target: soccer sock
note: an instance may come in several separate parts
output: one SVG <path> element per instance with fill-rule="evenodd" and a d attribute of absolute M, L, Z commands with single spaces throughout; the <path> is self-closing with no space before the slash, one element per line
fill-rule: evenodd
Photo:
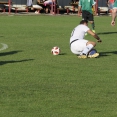
<path fill-rule="evenodd" d="M 83 54 L 87 55 L 90 50 L 94 47 L 92 44 L 88 44 L 84 50 L 82 51 L 82 55 Z"/>
<path fill-rule="evenodd" d="M 92 26 L 92 30 L 96 30 L 94 29 L 95 27 L 95 23 L 93 21 Z"/>

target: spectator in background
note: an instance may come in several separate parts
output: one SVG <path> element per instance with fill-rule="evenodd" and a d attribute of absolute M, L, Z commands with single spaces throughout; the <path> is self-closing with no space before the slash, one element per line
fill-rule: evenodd
<path fill-rule="evenodd" d="M 30 6 L 32 6 L 32 0 L 27 0 L 27 4 L 28 8 Z"/>
<path fill-rule="evenodd" d="M 46 0 L 44 3 L 45 7 L 47 5 L 51 5 L 53 1 L 54 0 Z"/>
<path fill-rule="evenodd" d="M 49 13 L 51 8 L 50 4 L 51 5 L 52 4 L 52 0 L 46 0 L 45 2 L 44 0 L 45 12 L 45 13 Z"/>
<path fill-rule="evenodd" d="M 50 13 L 48 12 L 53 11 L 53 8 L 51 6 L 55 1 L 56 0 L 44 0 L 44 6 L 46 7 L 45 11 L 47 12 L 45 13 Z M 56 1 L 57 3 L 57 0 Z"/>
<path fill-rule="evenodd" d="M 42 7 L 36 3 L 41 1 L 39 0 L 33 0 L 32 5 L 34 9 L 36 9 L 35 13 L 38 14 L 39 14 L 39 9 L 42 9 Z"/>
<path fill-rule="evenodd" d="M 78 0 L 72 0 L 72 3 L 78 3 L 80 1 Z"/>

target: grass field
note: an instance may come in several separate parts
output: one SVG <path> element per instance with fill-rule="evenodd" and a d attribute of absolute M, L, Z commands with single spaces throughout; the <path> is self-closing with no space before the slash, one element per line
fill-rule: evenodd
<path fill-rule="evenodd" d="M 96 31 L 98 35 L 99 35 L 103 42 L 100 44 L 97 43 L 96 50 L 100 53 L 100 57 L 92 59 L 78 59 L 75 55 L 71 53 L 69 46 L 69 42 L 70 34 L 72 30 L 75 26 L 79 24 L 81 17 L 73 16 L 44 16 L 0 16 L 0 48 L 2 48 L 2 43 L 8 45 L 8 48 L 0 51 L 0 117 L 117 117 L 117 26 L 113 27 L 110 25 L 111 17 L 105 16 L 95 17 Z M 50 51 L 53 46 L 59 46 L 61 50 L 61 55 L 53 56 Z M 91 36 L 87 34 L 86 39 L 97 41 Z M 88 27 L 91 27 L 90 23 Z"/>

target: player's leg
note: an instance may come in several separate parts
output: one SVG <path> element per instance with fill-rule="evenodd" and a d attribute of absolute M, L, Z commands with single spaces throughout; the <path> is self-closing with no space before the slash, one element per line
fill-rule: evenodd
<path fill-rule="evenodd" d="M 81 54 L 83 54 L 88 55 L 89 51 L 95 47 L 96 45 L 96 43 L 91 41 L 88 41 L 86 44 L 86 46 L 82 52 Z"/>
<path fill-rule="evenodd" d="M 111 25 L 114 26 L 115 24 L 116 15 L 117 11 L 117 7 L 113 7 L 112 12 L 111 16 L 112 14 L 112 18 Z"/>
<path fill-rule="evenodd" d="M 94 21 L 88 21 L 90 22 L 92 27 L 92 30 L 95 34 L 95 25 Z"/>
<path fill-rule="evenodd" d="M 82 20 L 88 20 L 87 17 L 87 11 L 83 10 L 82 13 Z"/>
<path fill-rule="evenodd" d="M 96 53 L 92 55 L 88 55 L 88 54 L 96 45 L 96 43 L 91 41 L 88 41 L 86 44 L 86 46 L 81 53 L 81 55 L 77 58 L 87 58 L 87 57 L 91 58 L 95 58 L 99 56 L 99 53 Z"/>
<path fill-rule="evenodd" d="M 91 23 L 92 30 L 95 34 L 95 27 L 94 18 L 93 14 L 89 13 L 88 18 L 90 23 Z"/>
<path fill-rule="evenodd" d="M 81 52 L 79 56 L 77 57 L 80 58 L 85 58 L 83 59 L 87 58 L 87 55 L 89 51 L 93 48 L 93 45 L 95 46 L 95 43 L 92 42 L 88 43 L 90 42 L 87 40 L 79 40 L 80 46 L 79 45 L 79 50 L 81 50 Z M 89 43 L 93 43 L 94 44 L 91 44 Z"/>
<path fill-rule="evenodd" d="M 80 55 L 83 50 L 86 46 L 86 43 L 89 42 L 85 40 L 85 42 L 81 40 L 78 40 L 74 42 L 70 45 L 71 52 L 76 55 Z"/>
<path fill-rule="evenodd" d="M 84 10 L 83 12 L 82 10 L 82 20 L 88 20 L 88 16 L 87 18 L 88 14 L 88 12 Z M 87 35 L 87 33 L 84 34 Z"/>

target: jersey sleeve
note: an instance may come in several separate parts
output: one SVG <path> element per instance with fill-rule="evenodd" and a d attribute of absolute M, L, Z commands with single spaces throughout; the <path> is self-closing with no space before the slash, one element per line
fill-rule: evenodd
<path fill-rule="evenodd" d="M 89 30 L 90 30 L 90 28 L 86 26 L 84 28 L 85 33 L 86 32 Z"/>
<path fill-rule="evenodd" d="M 78 6 L 82 6 L 82 2 L 83 1 L 79 0 Z"/>
<path fill-rule="evenodd" d="M 93 0 L 91 0 L 93 6 L 94 4 L 95 6 L 95 1 Z"/>

